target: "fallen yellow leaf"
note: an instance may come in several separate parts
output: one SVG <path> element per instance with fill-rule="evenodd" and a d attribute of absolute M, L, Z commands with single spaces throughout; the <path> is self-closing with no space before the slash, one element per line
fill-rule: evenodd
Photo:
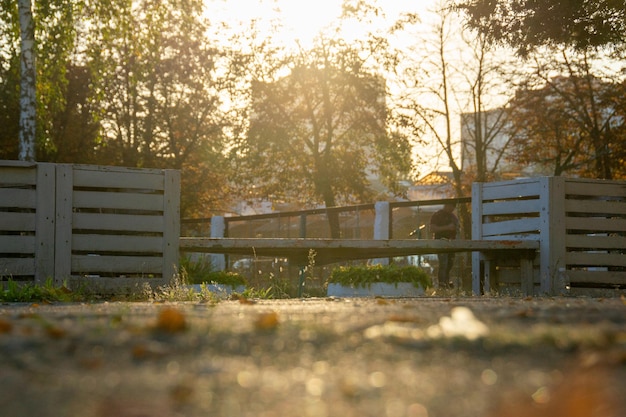
<path fill-rule="evenodd" d="M 274 329 L 278 326 L 279 322 L 279 318 L 277 312 L 271 312 L 267 313 L 260 313 L 257 318 L 254 324 L 257 329 L 262 330 L 270 330 Z"/>
<path fill-rule="evenodd" d="M 174 308 L 165 308 L 160 311 L 157 322 L 156 328 L 159 330 L 172 333 L 183 331 L 187 328 L 186 320 L 184 314 L 178 310 Z"/>

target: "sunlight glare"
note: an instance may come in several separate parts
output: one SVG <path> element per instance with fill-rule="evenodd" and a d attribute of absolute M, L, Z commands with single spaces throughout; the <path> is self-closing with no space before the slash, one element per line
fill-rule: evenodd
<path fill-rule="evenodd" d="M 314 37 L 325 27 L 338 18 L 341 13 L 341 6 L 342 0 L 327 0 L 305 1 L 283 0 L 205 0 L 206 14 L 208 18 L 214 21 L 224 21 L 243 27 L 248 22 L 256 20 L 263 25 L 268 25 L 273 21 L 279 21 L 282 28 L 278 33 L 274 33 L 273 37 L 282 44 L 292 46 L 297 42 L 307 45 L 311 43 Z"/>
<path fill-rule="evenodd" d="M 327 26 L 341 14 L 341 0 L 322 0 L 302 2 L 298 1 L 287 1 L 283 0 L 278 2 L 284 24 L 287 30 L 285 41 L 299 41 L 307 43 L 311 41 L 323 28 Z"/>

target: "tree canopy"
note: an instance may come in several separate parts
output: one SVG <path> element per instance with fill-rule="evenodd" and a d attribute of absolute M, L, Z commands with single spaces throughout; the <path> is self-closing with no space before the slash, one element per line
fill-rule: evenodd
<path fill-rule="evenodd" d="M 626 3 L 622 0 L 541 0 L 459 0 L 456 6 L 467 13 L 469 26 L 487 34 L 492 40 L 506 43 L 516 48 L 521 55 L 525 55 L 534 47 L 544 45 L 564 45 L 582 49 L 605 46 L 624 46 L 626 42 Z"/>

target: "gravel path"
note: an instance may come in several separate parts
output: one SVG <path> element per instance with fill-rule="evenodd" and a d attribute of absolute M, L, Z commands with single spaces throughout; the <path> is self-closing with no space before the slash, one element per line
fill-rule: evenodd
<path fill-rule="evenodd" d="M 23 416 L 140 417 L 202 416 L 431 417 L 481 416 L 620 417 L 626 414 L 626 304 L 621 298 L 495 298 L 334 299 L 330 298 L 279 300 L 232 300 L 215 303 L 116 303 L 36 305 L 28 304 L 0 304 L 0 416 Z"/>

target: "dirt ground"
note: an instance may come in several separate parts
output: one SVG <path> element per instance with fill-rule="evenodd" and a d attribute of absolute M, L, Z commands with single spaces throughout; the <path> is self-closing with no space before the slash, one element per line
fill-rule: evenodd
<path fill-rule="evenodd" d="M 427 297 L 410 299 L 326 298 L 278 300 L 231 300 L 214 303 L 150 303 L 106 302 L 90 304 L 0 304 L 0 416 L 160 417 L 189 416 L 443 417 L 480 416 L 620 417 L 626 415 L 626 306 L 623 298 L 440 298 Z"/>

